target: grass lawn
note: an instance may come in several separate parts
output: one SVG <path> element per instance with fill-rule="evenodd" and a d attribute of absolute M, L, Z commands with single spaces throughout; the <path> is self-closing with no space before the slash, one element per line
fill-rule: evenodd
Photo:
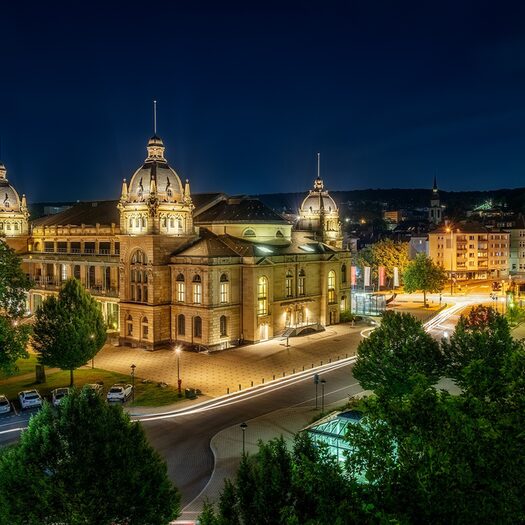
<path fill-rule="evenodd" d="M 34 377 L 22 379 L 18 381 L 10 381 L 0 385 L 0 393 L 12 400 L 16 399 L 19 391 L 26 389 L 37 389 L 43 397 L 50 398 L 50 391 L 58 387 L 65 387 L 69 386 L 70 375 L 69 371 L 59 371 L 46 375 L 46 382 L 39 384 L 34 383 Z M 155 383 L 142 383 L 141 378 L 135 378 L 135 397 L 134 406 L 160 406 L 174 403 L 179 400 L 177 389 L 170 387 L 161 388 Z M 76 387 L 80 387 L 85 384 L 101 381 L 104 383 L 104 397 L 109 388 L 115 383 L 129 383 L 131 376 L 96 368 L 81 368 L 74 371 L 74 382 Z"/>
<path fill-rule="evenodd" d="M 0 372 L 0 381 L 14 377 L 30 373 L 35 373 L 35 366 L 37 363 L 37 358 L 35 354 L 30 353 L 28 358 L 22 358 L 17 360 L 16 363 L 18 369 L 15 373 L 11 375 L 7 375 L 3 372 Z"/>

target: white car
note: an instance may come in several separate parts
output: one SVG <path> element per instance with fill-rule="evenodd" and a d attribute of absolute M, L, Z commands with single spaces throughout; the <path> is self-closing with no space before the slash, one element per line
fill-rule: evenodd
<path fill-rule="evenodd" d="M 11 411 L 11 405 L 9 401 L 4 395 L 0 395 L 0 413 L 7 413 Z"/>
<path fill-rule="evenodd" d="M 93 392 L 99 395 L 103 395 L 103 385 L 100 383 L 94 383 L 92 384 L 86 384 L 82 387 L 85 389 Z"/>
<path fill-rule="evenodd" d="M 42 398 L 37 390 L 27 390 L 19 393 L 18 396 L 20 403 L 22 409 L 30 408 L 41 407 L 43 402 Z"/>
<path fill-rule="evenodd" d="M 57 388 L 52 391 L 52 403 L 55 407 L 59 405 L 62 399 L 70 393 L 70 392 L 69 388 Z"/>
<path fill-rule="evenodd" d="M 128 399 L 132 392 L 133 388 L 131 384 L 114 384 L 109 390 L 106 397 L 108 402 L 115 401 L 119 401 L 123 402 Z"/>

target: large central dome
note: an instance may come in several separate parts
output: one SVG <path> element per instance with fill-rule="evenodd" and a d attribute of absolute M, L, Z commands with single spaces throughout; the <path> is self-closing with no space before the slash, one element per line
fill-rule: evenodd
<path fill-rule="evenodd" d="M 155 135 L 148 141 L 147 149 L 148 155 L 142 167 L 137 170 L 132 177 L 128 189 L 129 201 L 134 202 L 141 202 L 147 200 L 151 190 L 151 182 L 155 180 L 156 190 L 156 194 L 161 202 L 180 202 L 183 198 L 183 187 L 180 179 L 176 172 L 169 166 L 164 156 L 165 147 L 161 138 Z"/>
<path fill-rule="evenodd" d="M 16 190 L 9 183 L 7 179 L 7 171 L 4 165 L 0 163 L 0 211 L 5 212 L 9 212 L 20 213 L 21 209 L 21 205 L 19 196 Z"/>

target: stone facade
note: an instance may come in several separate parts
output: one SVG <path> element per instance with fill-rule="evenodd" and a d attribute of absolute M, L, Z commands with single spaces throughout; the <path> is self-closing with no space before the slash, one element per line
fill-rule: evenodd
<path fill-rule="evenodd" d="M 46 297 L 57 292 L 63 281 L 72 276 L 78 278 L 100 303 L 109 328 L 117 334 L 120 344 L 152 349 L 169 345 L 221 350 L 245 342 L 257 342 L 281 335 L 292 335 L 306 329 L 316 330 L 339 321 L 340 312 L 350 305 L 350 252 L 342 249 L 342 237 L 337 206 L 318 178 L 299 211 L 304 223 L 296 227 L 255 198 L 231 198 L 223 194 L 190 195 L 189 180 L 183 184 L 165 159 L 163 141 L 154 135 L 148 143 L 146 159 L 128 183 L 123 181 L 120 200 L 80 203 L 60 213 L 34 220 L 29 231 L 27 225 L 15 236 L 5 238 L 21 253 L 26 270 L 36 283 L 29 294 L 28 309 L 33 313 Z M 20 204 L 18 213 L 26 213 Z"/>

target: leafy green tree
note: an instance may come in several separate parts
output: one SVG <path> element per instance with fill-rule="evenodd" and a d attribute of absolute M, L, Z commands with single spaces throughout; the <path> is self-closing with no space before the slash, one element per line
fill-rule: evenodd
<path fill-rule="evenodd" d="M 70 370 L 70 384 L 73 385 L 73 375 L 74 369 L 84 364 L 95 356 L 105 343 L 106 339 L 106 327 L 99 306 L 96 301 L 82 286 L 78 280 L 70 278 L 64 284 L 57 297 L 52 296 L 46 299 L 36 314 L 36 319 L 33 331 L 33 346 L 38 353 L 40 362 L 47 366 L 56 367 L 66 370 Z"/>
<path fill-rule="evenodd" d="M 46 403 L 40 412 L 31 418 L 28 428 L 21 436 L 19 443 L 4 451 L 0 456 L 0 525 L 34 525 L 57 523 L 72 525 L 158 525 L 164 525 L 180 514 L 180 495 L 168 478 L 166 466 L 158 454 L 151 448 L 139 423 L 132 423 L 121 407 L 107 405 L 97 394 L 85 390 L 75 391 L 65 398 L 56 410 Z"/>
<path fill-rule="evenodd" d="M 20 322 L 25 310 L 26 295 L 31 285 L 31 281 L 22 270 L 20 258 L 15 253 L 5 242 L 0 241 L 0 370 L 8 374 L 16 371 L 16 359 L 27 357 L 27 344 L 30 332 L 30 327 Z"/>
<path fill-rule="evenodd" d="M 454 332 L 449 341 L 443 341 L 443 349 L 448 375 L 464 390 L 471 395 L 482 399 L 487 397 L 494 400 L 503 395 L 507 388 L 509 379 L 505 372 L 513 356 L 523 352 L 523 343 L 514 339 L 507 321 L 504 316 L 496 312 L 493 308 L 480 305 L 473 308 L 467 315 L 461 316 Z"/>
<path fill-rule="evenodd" d="M 511 339 L 505 319 L 489 309 L 477 308 L 461 320 L 450 343 L 444 342 L 444 357 L 441 372 L 444 376 L 447 371 L 463 388 L 462 394 L 454 395 L 438 390 L 428 382 L 416 381 L 401 397 L 389 388 L 363 402 L 363 424 L 349 426 L 349 438 L 353 451 L 347 462 L 347 470 L 353 480 L 364 475 L 369 482 L 368 504 L 401 523 L 417 524 L 480 523 L 522 523 L 525 517 L 525 505 L 522 495 L 525 478 L 525 437 L 522 430 L 525 423 L 525 354 L 522 344 Z M 375 355 L 362 355 L 364 369 L 384 366 L 382 362 L 375 361 Z M 489 356 L 492 343 L 496 356 Z M 470 373 L 470 367 L 474 364 L 475 373 Z M 490 380 L 497 386 L 491 390 Z"/>
<path fill-rule="evenodd" d="M 423 292 L 424 300 L 424 305 L 427 306 L 426 293 L 437 293 L 442 291 L 447 280 L 447 275 L 443 268 L 435 263 L 425 254 L 418 254 L 415 259 L 408 264 L 404 273 L 404 290 L 408 293 L 412 293 L 419 290 Z"/>
<path fill-rule="evenodd" d="M 0 241 L 0 313 L 14 319 L 21 318 L 25 313 L 26 295 L 31 286 L 31 281 L 23 271 L 21 267 L 21 260 L 15 253 L 5 242 Z"/>
<path fill-rule="evenodd" d="M 368 338 L 363 339 L 358 346 L 357 361 L 353 369 L 353 374 L 365 389 L 373 390 L 377 394 L 385 393 L 391 396 L 401 396 L 412 390 L 416 384 L 421 383 L 429 386 L 436 383 L 441 375 L 441 353 L 438 342 L 433 339 L 424 329 L 421 322 L 410 314 L 393 312 L 386 312 L 383 317 L 380 326 L 371 332 Z"/>
<path fill-rule="evenodd" d="M 385 268 L 385 274 L 388 281 L 392 281 L 394 273 L 394 267 L 398 267 L 401 276 L 409 263 L 409 258 L 408 243 L 404 242 L 397 242 L 390 239 L 383 239 L 359 251 L 354 258 L 354 263 L 358 266 L 362 267 L 367 266 L 371 266 L 372 276 L 375 281 L 378 277 L 379 267 L 382 266 Z"/>
<path fill-rule="evenodd" d="M 16 360 L 20 358 L 26 358 L 28 354 L 26 349 L 30 333 L 30 326 L 12 320 L 6 316 L 0 315 L 0 369 L 8 374 L 13 373 L 16 369 Z"/>

